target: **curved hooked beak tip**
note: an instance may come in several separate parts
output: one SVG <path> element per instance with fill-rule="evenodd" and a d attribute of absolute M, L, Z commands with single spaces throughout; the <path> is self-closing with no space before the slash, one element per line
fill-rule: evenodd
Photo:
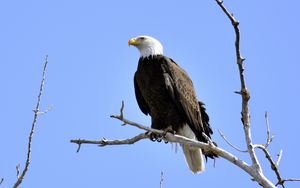
<path fill-rule="evenodd" d="M 136 38 L 133 38 L 129 40 L 128 43 L 129 46 L 132 45 L 134 46 L 137 45 L 137 41 Z"/>

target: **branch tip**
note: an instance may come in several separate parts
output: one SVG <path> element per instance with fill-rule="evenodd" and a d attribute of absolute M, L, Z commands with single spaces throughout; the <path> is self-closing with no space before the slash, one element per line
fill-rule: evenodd
<path fill-rule="evenodd" d="M 123 117 L 124 104 L 124 100 L 122 100 L 122 102 L 120 110 L 120 118 L 123 119 L 124 115 Z"/>
<path fill-rule="evenodd" d="M 283 151 L 282 148 L 278 154 L 277 153 L 278 158 L 276 164 L 278 166 L 279 166 L 282 156 Z"/>
<path fill-rule="evenodd" d="M 81 148 L 81 143 L 77 143 L 78 145 L 78 149 L 77 147 L 76 153 L 80 153 L 79 152 Z"/>
<path fill-rule="evenodd" d="M 268 113 L 266 110 L 265 115 L 265 119 L 266 123 L 265 121 L 267 132 L 267 138 L 265 146 L 267 148 L 271 143 L 274 137 L 274 135 L 271 136 L 271 134 L 268 118 Z"/>
<path fill-rule="evenodd" d="M 20 164 L 19 164 L 17 165 L 16 166 L 16 174 L 17 178 L 19 178 L 20 170 Z"/>
<path fill-rule="evenodd" d="M 220 5 L 224 4 L 223 3 L 223 0 L 216 0 L 216 2 Z"/>

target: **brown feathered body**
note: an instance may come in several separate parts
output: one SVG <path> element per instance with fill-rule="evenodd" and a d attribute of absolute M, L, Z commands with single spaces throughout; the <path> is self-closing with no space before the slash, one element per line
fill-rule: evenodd
<path fill-rule="evenodd" d="M 193 84 L 187 73 L 181 68 L 171 59 L 163 55 L 153 55 L 155 56 L 143 57 L 139 59 L 138 67 L 134 77 L 134 82 L 136 98 L 139 106 L 142 112 L 147 115 L 149 114 L 152 120 L 151 127 L 156 129 L 165 130 L 172 130 L 181 135 L 189 138 L 198 140 L 203 142 L 207 142 L 207 140 L 203 135 L 203 133 L 210 137 L 212 133 L 209 123 L 209 118 L 207 114 L 203 102 L 198 101 Z M 194 173 L 199 172 L 204 170 L 204 166 L 202 156 L 202 151 L 198 148 L 188 148 L 183 145 L 183 150 L 185 154 L 187 162 L 190 168 Z M 206 156 L 213 158 L 212 154 L 206 154 Z"/>

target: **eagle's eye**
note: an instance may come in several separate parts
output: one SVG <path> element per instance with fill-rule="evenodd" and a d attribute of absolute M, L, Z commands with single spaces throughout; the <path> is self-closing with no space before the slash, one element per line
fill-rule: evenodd
<path fill-rule="evenodd" d="M 146 37 L 141 37 L 138 39 L 144 40 L 145 38 Z"/>

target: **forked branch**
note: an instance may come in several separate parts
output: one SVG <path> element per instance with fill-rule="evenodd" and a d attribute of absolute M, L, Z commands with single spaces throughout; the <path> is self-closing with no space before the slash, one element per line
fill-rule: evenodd
<path fill-rule="evenodd" d="M 132 121 L 128 120 L 124 116 L 122 116 L 124 108 L 123 102 L 122 105 L 120 115 L 113 115 L 110 117 L 120 120 L 122 123 L 122 125 L 131 125 L 147 132 L 141 134 L 135 137 L 143 139 L 148 137 L 151 132 L 159 134 L 165 134 L 164 140 L 168 142 L 172 142 L 199 148 L 203 149 L 206 153 L 213 153 L 220 157 L 225 159 L 244 170 L 246 172 L 254 179 L 259 183 L 264 185 L 265 183 L 264 177 L 263 177 L 256 173 L 256 171 L 248 164 L 232 154 L 226 151 L 221 148 L 216 146 L 212 143 L 205 143 L 197 141 L 178 135 L 173 134 L 168 132 L 166 134 L 164 131 L 151 128 Z M 86 144 L 91 144 L 102 145 L 104 140 L 94 141 L 78 139 L 76 140 L 71 140 L 71 142 L 79 145 Z M 116 140 L 108 142 L 105 138 L 104 145 L 114 145 L 127 144 L 127 140 L 120 140 L 122 141 Z M 133 139 L 134 141 L 138 141 L 138 139 Z M 267 187 L 273 187 L 271 186 L 264 186 Z M 144 134 L 146 136 L 140 136 Z"/>
<path fill-rule="evenodd" d="M 280 185 L 284 188 L 284 182 L 279 172 L 278 167 L 267 150 L 266 148 L 269 146 L 272 141 L 273 137 L 271 136 L 267 113 L 265 114 L 267 130 L 267 141 L 265 145 L 253 145 L 252 140 L 250 125 L 250 118 L 249 105 L 250 93 L 246 86 L 246 83 L 244 75 L 244 67 L 243 63 L 245 59 L 242 56 L 240 50 L 240 36 L 239 23 L 230 12 L 226 9 L 221 0 L 216 0 L 217 3 L 229 19 L 230 20 L 235 32 L 235 41 L 236 59 L 239 71 L 240 77 L 241 89 L 239 92 L 235 92 L 242 96 L 242 118 L 241 118 L 243 125 L 248 151 L 252 161 L 252 167 L 260 177 L 261 176 L 264 181 L 264 184 L 258 181 L 263 187 L 275 187 L 274 183 L 271 183 L 268 179 L 264 177 L 258 160 L 255 151 L 255 147 L 262 149 L 271 165 L 271 169 L 274 170 L 278 180 L 278 183 L 275 185 Z M 278 162 L 282 156 L 280 154 Z"/>

